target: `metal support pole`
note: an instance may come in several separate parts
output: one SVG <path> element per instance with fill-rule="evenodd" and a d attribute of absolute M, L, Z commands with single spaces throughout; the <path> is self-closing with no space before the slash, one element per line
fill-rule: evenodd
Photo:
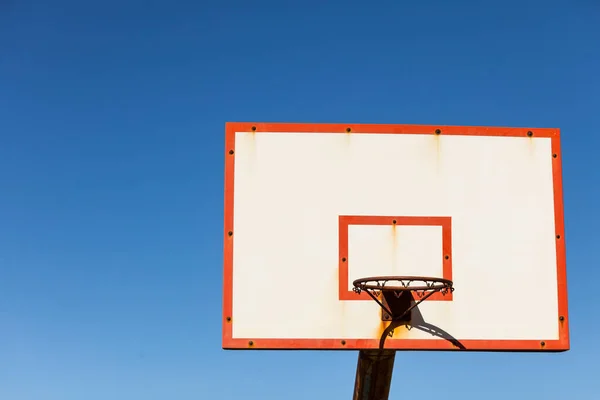
<path fill-rule="evenodd" d="M 389 395 L 396 350 L 361 350 L 359 353 L 353 400 L 387 400 Z"/>

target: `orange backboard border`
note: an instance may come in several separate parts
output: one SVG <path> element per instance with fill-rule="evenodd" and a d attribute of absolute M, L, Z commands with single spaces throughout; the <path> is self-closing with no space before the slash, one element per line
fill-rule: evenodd
<path fill-rule="evenodd" d="M 223 309 L 222 324 L 222 348 L 227 349 L 269 349 L 312 350 L 379 349 L 379 339 L 350 339 L 346 338 L 326 339 L 279 339 L 233 338 L 232 333 L 233 282 L 233 241 L 235 237 L 233 222 L 234 208 L 235 132 L 271 132 L 284 133 L 289 132 L 308 133 L 353 134 L 359 133 L 488 136 L 535 138 L 542 137 L 551 139 L 553 179 L 557 261 L 558 303 L 558 316 L 559 339 L 555 340 L 472 340 L 463 340 L 457 338 L 467 351 L 565 351 L 570 349 L 564 216 L 560 130 L 555 128 L 525 128 L 503 127 L 382 124 L 381 124 L 296 123 L 227 122 L 226 126 L 225 145 L 224 251 Z M 389 339 L 385 341 L 385 349 L 408 350 L 459 350 L 452 343 L 443 339 Z"/>

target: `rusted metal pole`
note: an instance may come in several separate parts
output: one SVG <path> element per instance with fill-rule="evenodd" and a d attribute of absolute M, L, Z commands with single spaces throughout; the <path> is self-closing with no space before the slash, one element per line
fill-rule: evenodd
<path fill-rule="evenodd" d="M 389 395 L 396 350 L 363 350 L 359 352 L 353 400 L 387 400 Z"/>

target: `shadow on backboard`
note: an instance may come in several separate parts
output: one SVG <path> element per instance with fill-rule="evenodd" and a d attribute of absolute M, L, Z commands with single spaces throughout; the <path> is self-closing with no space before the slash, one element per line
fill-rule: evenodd
<path fill-rule="evenodd" d="M 448 341 L 458 349 L 465 350 L 466 348 L 463 344 L 447 332 L 436 326 L 425 321 L 417 305 L 410 311 L 411 315 L 410 322 L 402 321 L 391 321 L 388 327 L 384 331 L 380 337 L 379 348 L 383 350 L 385 347 L 385 341 L 392 336 L 394 329 L 401 327 L 406 327 L 409 329 L 417 329 Z"/>

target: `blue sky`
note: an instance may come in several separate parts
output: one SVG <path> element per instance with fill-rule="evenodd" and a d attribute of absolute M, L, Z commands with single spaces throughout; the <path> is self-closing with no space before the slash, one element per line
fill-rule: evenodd
<path fill-rule="evenodd" d="M 356 364 L 355 352 L 226 352 L 220 349 L 224 123 L 230 120 L 528 126 L 559 127 L 562 131 L 567 247 L 572 351 L 560 354 L 514 354 L 398 353 L 391 395 L 443 396 L 450 399 L 571 398 L 600 389 L 597 373 L 598 296 L 593 284 L 600 279 L 597 257 L 599 187 L 600 65 L 600 6 L 595 0 L 547 1 L 382 1 L 369 3 L 352 1 L 145 1 L 4 0 L 0 2 L 0 398 L 13 400 L 176 399 L 350 399 Z"/>

